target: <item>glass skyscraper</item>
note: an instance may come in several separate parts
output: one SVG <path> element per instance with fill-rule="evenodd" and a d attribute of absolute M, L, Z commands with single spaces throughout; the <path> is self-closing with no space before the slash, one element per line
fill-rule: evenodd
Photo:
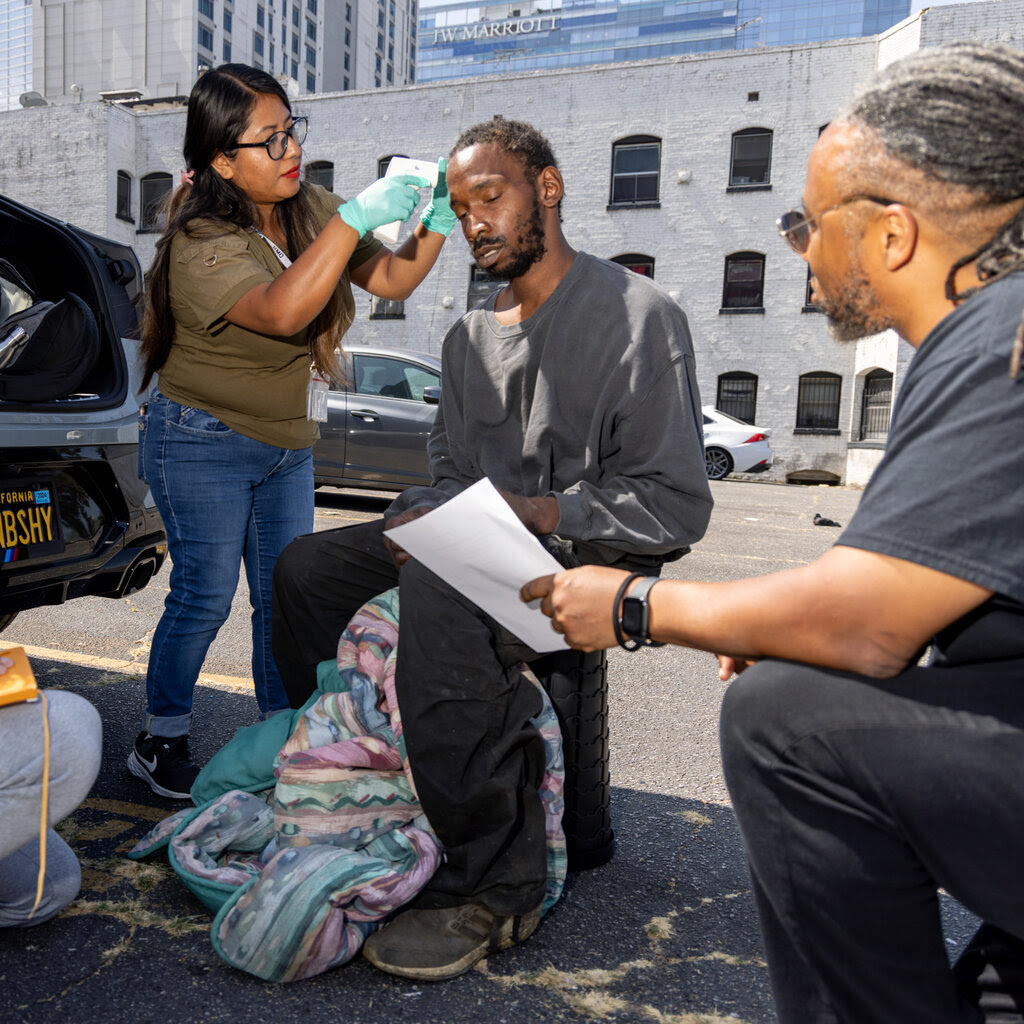
<path fill-rule="evenodd" d="M 31 0 L 0 0 L 0 110 L 20 109 L 19 97 L 32 89 L 32 13 Z"/>
<path fill-rule="evenodd" d="M 877 34 L 910 14 L 910 0 L 617 0 L 524 0 L 493 4 L 458 0 L 450 3 L 420 8 L 416 81 L 425 82 L 479 75 L 667 57 L 680 54 L 804 43 Z"/>

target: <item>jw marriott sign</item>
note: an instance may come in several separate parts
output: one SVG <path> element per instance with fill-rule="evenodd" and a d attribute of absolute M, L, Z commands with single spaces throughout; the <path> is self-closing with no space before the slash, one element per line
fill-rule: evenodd
<path fill-rule="evenodd" d="M 558 18 L 554 16 L 537 16 L 501 22 L 480 22 L 476 24 L 434 29 L 433 45 L 505 36 L 513 36 L 551 30 L 557 28 Z"/>

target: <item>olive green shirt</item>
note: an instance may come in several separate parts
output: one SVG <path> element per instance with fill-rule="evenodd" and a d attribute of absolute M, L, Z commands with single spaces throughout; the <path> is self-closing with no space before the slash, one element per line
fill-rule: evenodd
<path fill-rule="evenodd" d="M 271 247 L 255 229 L 247 230 L 212 219 L 193 221 L 172 239 L 169 268 L 169 293 L 175 328 L 170 354 L 159 372 L 159 390 L 178 403 L 205 410 L 241 434 L 280 448 L 299 449 L 312 445 L 318 435 L 317 423 L 306 419 L 306 390 L 311 371 L 306 328 L 289 338 L 266 335 L 229 323 L 223 317 L 246 292 L 279 276 L 285 269 Z M 344 307 L 338 341 L 354 320 L 355 306 L 349 272 L 364 263 L 382 247 L 369 233 L 358 244 L 339 282 Z M 303 184 L 320 216 L 321 227 L 327 224 L 343 200 L 319 186 Z"/>

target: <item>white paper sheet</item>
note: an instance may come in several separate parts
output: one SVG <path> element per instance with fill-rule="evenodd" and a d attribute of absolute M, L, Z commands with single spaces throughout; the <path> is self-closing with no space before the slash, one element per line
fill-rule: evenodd
<path fill-rule="evenodd" d="M 518 596 L 522 584 L 536 577 L 561 571 L 563 567 L 523 525 L 489 480 L 483 479 L 422 517 L 384 532 L 394 542 L 493 617 L 498 622 L 538 653 L 569 649 L 563 637 L 553 631 L 550 621 L 540 610 L 538 600 L 525 605 Z"/>

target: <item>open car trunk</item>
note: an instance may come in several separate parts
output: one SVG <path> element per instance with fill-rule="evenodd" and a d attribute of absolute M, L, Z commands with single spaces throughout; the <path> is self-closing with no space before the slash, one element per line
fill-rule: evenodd
<path fill-rule="evenodd" d="M 0 398 L 6 407 L 15 404 L 21 409 L 74 405 L 84 408 L 119 406 L 126 397 L 130 375 L 121 339 L 134 337 L 136 330 L 135 302 L 141 289 L 141 270 L 132 248 L 106 240 L 0 197 L 0 257 L 14 265 L 37 299 L 56 303 L 71 295 L 81 300 L 91 313 L 98 333 L 98 343 L 80 355 L 79 367 L 84 373 L 69 391 L 52 387 L 45 396 L 13 402 Z M 18 361 L 30 359 L 33 342 L 31 337 Z M 18 364 L 0 371 L 0 377 L 17 372 Z M 86 358 L 90 366 L 81 366 Z"/>
<path fill-rule="evenodd" d="M 0 369 L 0 629 L 18 611 L 86 595 L 120 597 L 144 586 L 159 569 L 166 553 L 165 531 L 147 486 L 137 475 L 139 388 L 135 303 L 142 285 L 140 265 L 130 247 L 95 236 L 0 196 L 0 259 L 16 272 L 37 303 L 65 303 L 73 295 L 75 316 L 54 318 L 48 330 L 30 333 L 13 364 Z"/>

